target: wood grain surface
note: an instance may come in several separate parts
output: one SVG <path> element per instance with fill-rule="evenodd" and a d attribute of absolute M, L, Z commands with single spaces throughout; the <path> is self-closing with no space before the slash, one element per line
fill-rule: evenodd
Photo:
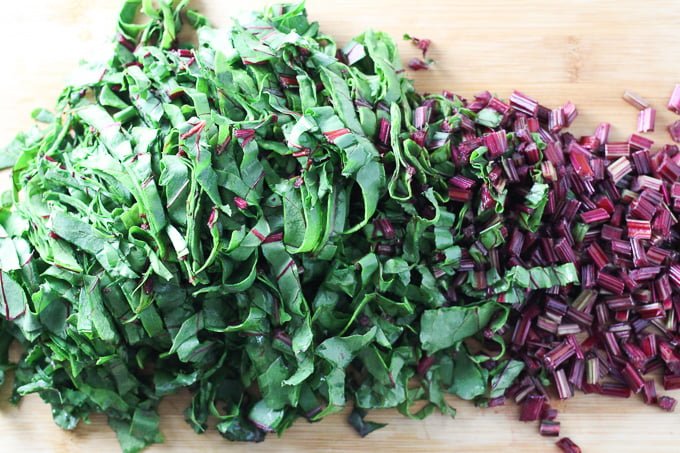
<path fill-rule="evenodd" d="M 625 139 L 635 128 L 637 112 L 620 99 L 624 89 L 636 90 L 658 108 L 656 133 L 651 135 L 661 143 L 668 139 L 664 126 L 677 118 L 664 108 L 674 83 L 680 83 L 680 3 L 676 1 L 520 1 L 372 0 L 328 1 L 308 0 L 309 15 L 320 22 L 323 30 L 343 42 L 367 28 L 384 30 L 399 38 L 404 32 L 434 40 L 430 55 L 437 61 L 434 70 L 412 74 L 420 91 L 437 91 L 446 88 L 464 96 L 486 89 L 506 98 L 515 87 L 552 107 L 572 99 L 581 112 L 573 128 L 576 134 L 589 134 L 600 120 L 612 122 L 613 139 Z M 405 419 L 394 411 L 373 412 L 372 419 L 390 424 L 362 440 L 345 423 L 346 413 L 333 416 L 315 425 L 300 421 L 281 438 L 270 436 L 263 444 L 251 445 L 228 443 L 214 431 L 198 437 L 185 423 L 181 414 L 187 402 L 187 394 L 165 399 L 160 407 L 166 444 L 154 446 L 147 451 L 232 451 L 236 452 L 335 451 L 506 451 L 533 452 L 556 451 L 553 439 L 538 436 L 536 423 L 518 423 L 516 406 L 481 410 L 464 401 L 453 401 L 459 411 L 455 420 L 437 414 L 422 422 Z M 30 111 L 37 106 L 51 108 L 67 77 L 81 59 L 106 51 L 114 28 L 118 5 L 117 0 L 24 0 L 3 3 L 0 25 L 2 64 L 0 73 L 0 142 L 7 143 L 15 133 L 30 126 Z M 627 400 L 579 395 L 570 401 L 557 402 L 563 434 L 575 440 L 587 452 L 680 452 L 680 413 L 668 414 L 643 404 L 637 396 Z M 7 404 L 8 386 L 0 392 L 0 452 L 118 452 L 117 441 L 100 415 L 69 433 L 53 425 L 49 409 L 37 396 L 27 397 L 18 409 Z M 191 3 L 218 25 L 229 24 L 229 18 L 244 8 L 256 8 L 265 3 L 260 1 L 199 0 Z M 418 52 L 400 40 L 404 61 Z"/>

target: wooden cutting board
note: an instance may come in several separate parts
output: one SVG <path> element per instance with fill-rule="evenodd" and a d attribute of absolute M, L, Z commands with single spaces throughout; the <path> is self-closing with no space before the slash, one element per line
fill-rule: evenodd
<path fill-rule="evenodd" d="M 436 91 L 446 88 L 466 97 L 486 88 L 505 98 L 515 88 L 535 97 L 548 106 L 557 106 L 570 99 L 582 112 L 573 128 L 576 134 L 589 134 L 600 120 L 612 122 L 612 139 L 624 139 L 635 129 L 637 112 L 620 99 L 625 88 L 638 92 L 658 108 L 656 133 L 651 136 L 662 143 L 668 139 L 664 126 L 678 118 L 663 108 L 675 82 L 680 84 L 680 4 L 676 1 L 601 1 L 573 0 L 568 2 L 481 0 L 462 2 L 439 0 L 421 1 L 353 0 L 335 2 L 308 0 L 309 15 L 320 22 L 323 30 L 343 42 L 367 28 L 385 30 L 398 39 L 405 60 L 418 52 L 400 38 L 404 32 L 434 40 L 430 55 L 437 61 L 432 71 L 412 73 L 419 90 Z M 362 440 L 345 424 L 346 412 L 312 425 L 301 420 L 281 438 L 270 436 L 264 443 L 253 445 L 227 443 L 214 430 L 200 437 L 192 432 L 180 416 L 187 402 L 187 394 L 166 399 L 161 405 L 162 429 L 167 441 L 147 451 L 243 451 L 254 452 L 311 451 L 511 451 L 532 452 L 557 451 L 551 439 L 538 436 L 536 423 L 519 423 L 515 406 L 483 410 L 463 401 L 453 401 L 460 411 L 455 420 L 437 414 L 424 421 L 411 421 L 392 411 L 373 412 L 371 418 L 390 425 Z M 0 73 L 0 143 L 31 124 L 29 113 L 34 107 L 52 107 L 67 76 L 82 58 L 107 50 L 114 28 L 118 5 L 116 0 L 5 1 L 0 18 L 1 64 Z M 563 434 L 576 440 L 586 452 L 680 452 L 680 413 L 669 414 L 643 404 L 638 396 L 627 400 L 580 395 L 566 402 L 557 402 Z M 101 453 L 118 451 L 117 441 L 101 416 L 69 433 L 54 426 L 49 409 L 38 397 L 27 397 L 18 409 L 7 404 L 8 386 L 0 394 L 0 452 L 59 452 L 94 451 Z M 216 0 L 197 0 L 192 3 L 216 24 L 224 24 L 247 2 L 252 9 L 265 3 Z M 678 399 L 680 392 L 669 393 Z"/>

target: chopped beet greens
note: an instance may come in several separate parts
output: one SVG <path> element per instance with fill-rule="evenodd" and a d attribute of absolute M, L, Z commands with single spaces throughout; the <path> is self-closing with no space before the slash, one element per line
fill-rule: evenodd
<path fill-rule="evenodd" d="M 431 40 L 429 39 L 413 37 L 408 34 L 403 35 L 404 40 L 412 41 L 412 44 L 422 51 L 423 58 L 425 58 L 431 44 Z"/>
<path fill-rule="evenodd" d="M 432 63 L 432 60 L 424 60 L 420 58 L 415 58 L 410 59 L 408 63 L 408 67 L 414 71 L 427 70 L 429 69 Z"/>
<path fill-rule="evenodd" d="M 185 419 L 199 434 L 213 425 L 226 439 L 259 442 L 270 432 L 283 433 L 298 417 L 314 422 L 354 404 L 349 422 L 362 437 L 384 425 L 364 420 L 367 409 L 392 408 L 419 420 L 436 410 L 454 417 L 448 394 L 491 408 L 516 401 L 522 421 L 538 421 L 541 436 L 560 436 L 560 423 L 550 398 L 569 399 L 578 391 L 623 398 L 639 393 L 645 403 L 673 412 L 677 400 L 658 395 L 650 374 L 662 374 L 664 390 L 680 388 L 680 226 L 680 154 L 676 145 L 659 146 L 636 132 L 623 142 L 609 141 L 610 123 L 601 123 L 591 136 L 576 137 L 566 131 L 579 115 L 573 102 L 552 109 L 518 90 L 505 101 L 486 90 L 468 101 L 450 92 L 421 96 L 405 76 L 394 41 L 384 33 L 368 31 L 341 48 L 307 19 L 304 5 L 275 6 L 225 30 L 213 29 L 199 13 L 163 1 L 158 11 L 142 0 L 127 0 L 121 12 L 113 56 L 104 63 L 90 64 L 60 96 L 55 115 L 39 109 L 32 116 L 44 125 L 19 136 L 0 154 L 0 165 L 12 167 L 13 189 L 3 200 L 0 222 L 0 384 L 7 369 L 15 369 L 13 401 L 35 392 L 51 405 L 55 423 L 70 430 L 92 413 L 104 413 L 127 453 L 160 441 L 158 405 L 161 398 L 185 388 L 193 395 Z M 654 131 L 655 110 L 640 96 L 626 91 L 624 98 L 640 110 L 637 132 Z M 176 39 L 184 21 L 196 29 L 198 46 L 180 45 Z M 8 349 L 16 340 L 24 351 L 18 363 L 9 364 Z M 680 85 L 676 85 L 667 108 L 680 114 Z M 565 453 L 582 451 L 565 437 L 556 443 Z M 425 55 L 431 41 L 407 36 Z M 415 58 L 407 66 L 427 70 L 431 62 Z M 668 127 L 673 140 L 680 141 L 680 121 Z M 140 8 L 147 14 L 146 23 L 134 22 Z"/>

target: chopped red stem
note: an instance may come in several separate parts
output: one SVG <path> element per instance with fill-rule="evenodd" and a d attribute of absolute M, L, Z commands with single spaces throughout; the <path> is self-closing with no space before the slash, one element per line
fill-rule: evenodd
<path fill-rule="evenodd" d="M 623 99 L 628 103 L 633 106 L 639 110 L 643 110 L 650 107 L 649 102 L 636 93 L 632 92 L 633 91 L 626 90 L 623 95 Z"/>
<path fill-rule="evenodd" d="M 565 437 L 556 442 L 557 447 L 561 449 L 563 453 L 582 453 L 582 449 L 569 438 Z"/>
<path fill-rule="evenodd" d="M 533 421 L 538 420 L 545 400 L 545 396 L 539 395 L 534 394 L 527 397 L 522 404 L 520 416 L 520 421 Z"/>
<path fill-rule="evenodd" d="M 408 63 L 408 67 L 413 70 L 417 71 L 422 70 L 428 70 L 430 66 L 428 63 L 419 58 L 412 58 Z"/>
<path fill-rule="evenodd" d="M 680 84 L 676 84 L 667 105 L 668 109 L 675 113 L 680 114 Z"/>
<path fill-rule="evenodd" d="M 674 398 L 667 396 L 662 396 L 658 398 L 657 403 L 660 408 L 668 412 L 672 412 L 674 411 L 677 404 L 677 400 Z"/>
<path fill-rule="evenodd" d="M 649 132 L 653 132 L 655 127 L 656 110 L 650 107 L 640 110 L 638 117 L 638 123 L 637 128 L 638 132 L 642 133 Z"/>

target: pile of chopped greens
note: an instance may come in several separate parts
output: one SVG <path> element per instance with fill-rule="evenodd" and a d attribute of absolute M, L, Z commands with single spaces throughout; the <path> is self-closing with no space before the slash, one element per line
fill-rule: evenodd
<path fill-rule="evenodd" d="M 436 410 L 455 416 L 445 396 L 449 394 L 487 406 L 502 404 L 506 396 L 523 403 L 522 420 L 541 420 L 541 434 L 556 435 L 560 430 L 545 387 L 555 382 L 560 399 L 571 396 L 574 387 L 615 396 L 641 390 L 638 373 L 654 361 L 680 374 L 673 301 L 680 283 L 675 212 L 680 189 L 667 190 L 680 176 L 677 148 L 669 147 L 650 161 L 647 139 L 635 134 L 628 143 L 607 145 L 608 126 L 581 140 L 561 131 L 578 113 L 571 103 L 551 111 L 517 91 L 507 104 L 486 91 L 469 102 L 451 93 L 419 95 L 405 76 L 395 44 L 385 33 L 367 31 L 340 49 L 308 19 L 303 5 L 274 6 L 226 29 L 213 29 L 202 15 L 186 9 L 186 2 L 126 0 L 120 14 L 114 51 L 106 63 L 87 65 L 60 95 L 55 114 L 39 109 L 33 116 L 44 125 L 21 135 L 2 152 L 2 164 L 12 165 L 13 190 L 3 198 L 0 213 L 0 382 L 6 370 L 14 369 L 14 401 L 35 392 L 51 405 L 55 423 L 70 430 L 92 413 L 105 413 L 126 453 L 160 441 L 158 406 L 161 398 L 186 388 L 193 395 L 184 417 L 197 433 L 206 431 L 210 417 L 227 440 L 262 441 L 268 432 L 282 433 L 300 416 L 313 423 L 354 403 L 350 422 L 362 436 L 382 426 L 363 419 L 367 409 L 396 408 L 406 416 L 421 419 Z M 183 22 L 196 29 L 197 45 L 177 43 Z M 16 339 L 23 352 L 17 364 L 8 361 L 8 349 Z M 425 52 L 430 41 L 412 39 Z"/>

